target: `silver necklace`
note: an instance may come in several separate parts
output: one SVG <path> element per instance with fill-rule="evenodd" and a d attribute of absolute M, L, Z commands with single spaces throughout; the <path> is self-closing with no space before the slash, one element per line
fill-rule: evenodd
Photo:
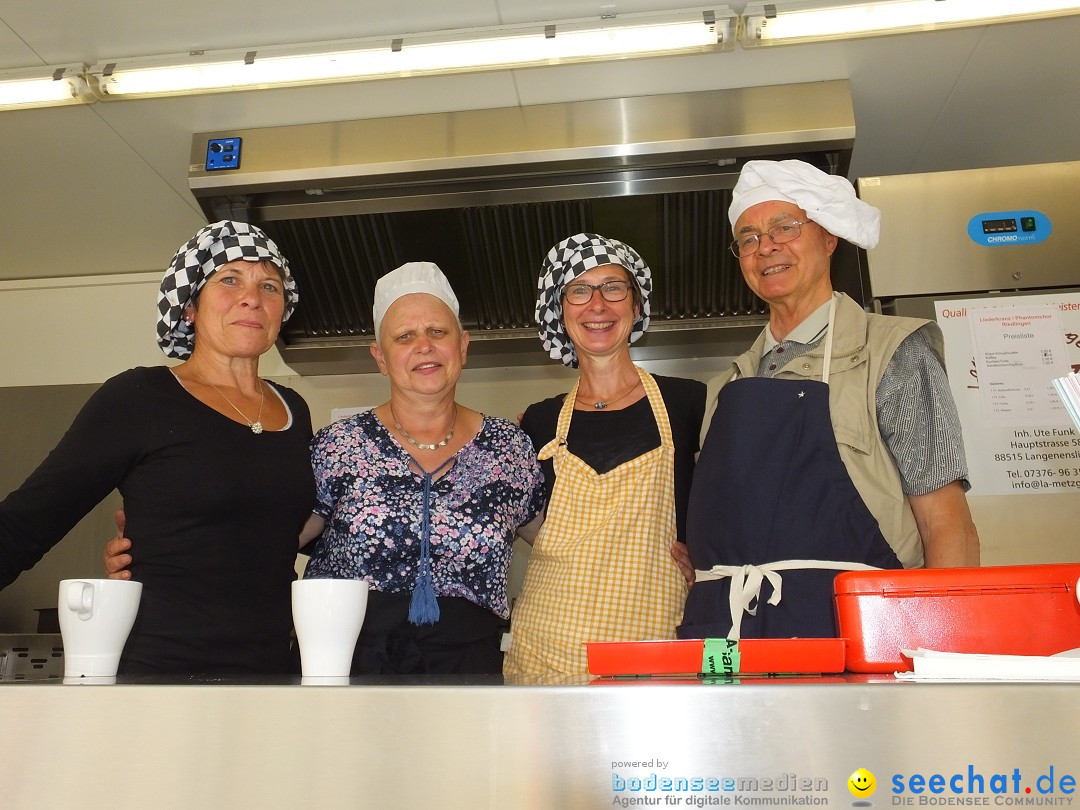
<path fill-rule="evenodd" d="M 457 407 L 455 402 L 454 411 L 454 415 L 450 431 L 443 439 L 436 443 L 426 443 L 420 442 L 410 435 L 401 424 L 396 416 L 391 403 L 389 406 L 395 429 L 401 434 L 405 441 L 419 449 L 432 451 L 445 446 L 450 442 L 453 437 L 456 425 L 457 411 Z"/>
<path fill-rule="evenodd" d="M 637 388 L 640 383 L 640 378 L 633 386 L 623 394 L 616 398 L 608 401 L 601 399 L 590 403 L 588 400 L 583 399 L 580 395 L 576 396 L 577 401 L 592 405 L 596 409 L 604 409 L 611 405 L 620 401 L 630 395 Z"/>
<path fill-rule="evenodd" d="M 265 390 L 263 386 L 263 382 L 259 379 L 260 393 L 260 402 L 258 414 L 255 421 L 249 420 L 243 412 L 215 385 L 207 380 L 196 365 L 195 370 L 201 381 L 214 389 L 244 420 L 248 425 L 253 434 L 259 435 L 264 431 L 264 427 L 261 422 L 261 416 L 265 399 Z"/>

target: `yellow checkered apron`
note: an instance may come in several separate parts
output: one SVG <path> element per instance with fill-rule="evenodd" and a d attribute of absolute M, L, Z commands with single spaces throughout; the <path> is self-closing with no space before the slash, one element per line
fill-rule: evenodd
<path fill-rule="evenodd" d="M 676 535 L 674 484 L 674 448 L 666 409 L 654 379 L 639 367 L 639 374 L 659 429 L 662 445 L 601 475 L 565 447 L 578 386 L 568 394 L 561 409 L 555 438 L 539 451 L 540 459 L 553 458 L 556 479 L 543 526 L 535 541 L 520 597 L 513 611 L 511 645 L 503 668 L 506 675 L 542 676 L 587 673 L 585 642 L 673 638 L 681 617 L 688 587 L 669 552 Z"/>

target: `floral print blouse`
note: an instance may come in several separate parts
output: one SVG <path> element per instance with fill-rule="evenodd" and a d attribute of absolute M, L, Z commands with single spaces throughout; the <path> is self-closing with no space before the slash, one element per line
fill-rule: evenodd
<path fill-rule="evenodd" d="M 327 523 L 307 565 L 305 577 L 365 578 L 374 590 L 390 593 L 410 592 L 415 584 L 420 555 L 420 531 L 423 502 L 423 477 L 409 467 L 411 457 L 393 438 L 371 410 L 338 421 L 318 431 L 312 443 L 312 462 L 317 484 L 317 503 L 314 509 Z M 530 438 L 506 419 L 485 416 L 479 434 L 458 452 L 448 472 L 432 484 L 431 527 L 432 571 L 436 595 L 464 597 L 504 618 L 510 615 L 505 582 L 516 528 L 533 520 L 544 507 L 543 476 Z"/>

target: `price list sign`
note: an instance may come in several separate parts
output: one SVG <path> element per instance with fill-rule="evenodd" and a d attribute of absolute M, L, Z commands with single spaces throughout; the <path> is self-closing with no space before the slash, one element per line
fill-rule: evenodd
<path fill-rule="evenodd" d="M 1080 293 L 1049 295 L 936 301 L 937 319 L 946 339 L 946 366 L 962 422 L 973 494 L 981 495 L 1080 492 L 1080 438 L 1053 387 L 1052 380 L 1080 367 Z"/>

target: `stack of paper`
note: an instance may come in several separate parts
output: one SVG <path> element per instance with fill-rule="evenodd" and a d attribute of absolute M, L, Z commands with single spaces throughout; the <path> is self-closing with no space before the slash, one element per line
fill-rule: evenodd
<path fill-rule="evenodd" d="M 1080 377 L 1074 372 L 1060 378 L 1056 378 L 1052 381 L 1057 392 L 1076 427 L 1080 431 Z"/>
<path fill-rule="evenodd" d="M 898 680 L 922 681 L 936 680 L 997 680 L 1020 681 L 1080 681 L 1080 650 L 1072 650 L 1050 656 L 993 655 L 941 652 L 919 648 L 914 651 L 904 650 L 903 654 L 912 659 L 914 671 L 894 673 Z"/>

